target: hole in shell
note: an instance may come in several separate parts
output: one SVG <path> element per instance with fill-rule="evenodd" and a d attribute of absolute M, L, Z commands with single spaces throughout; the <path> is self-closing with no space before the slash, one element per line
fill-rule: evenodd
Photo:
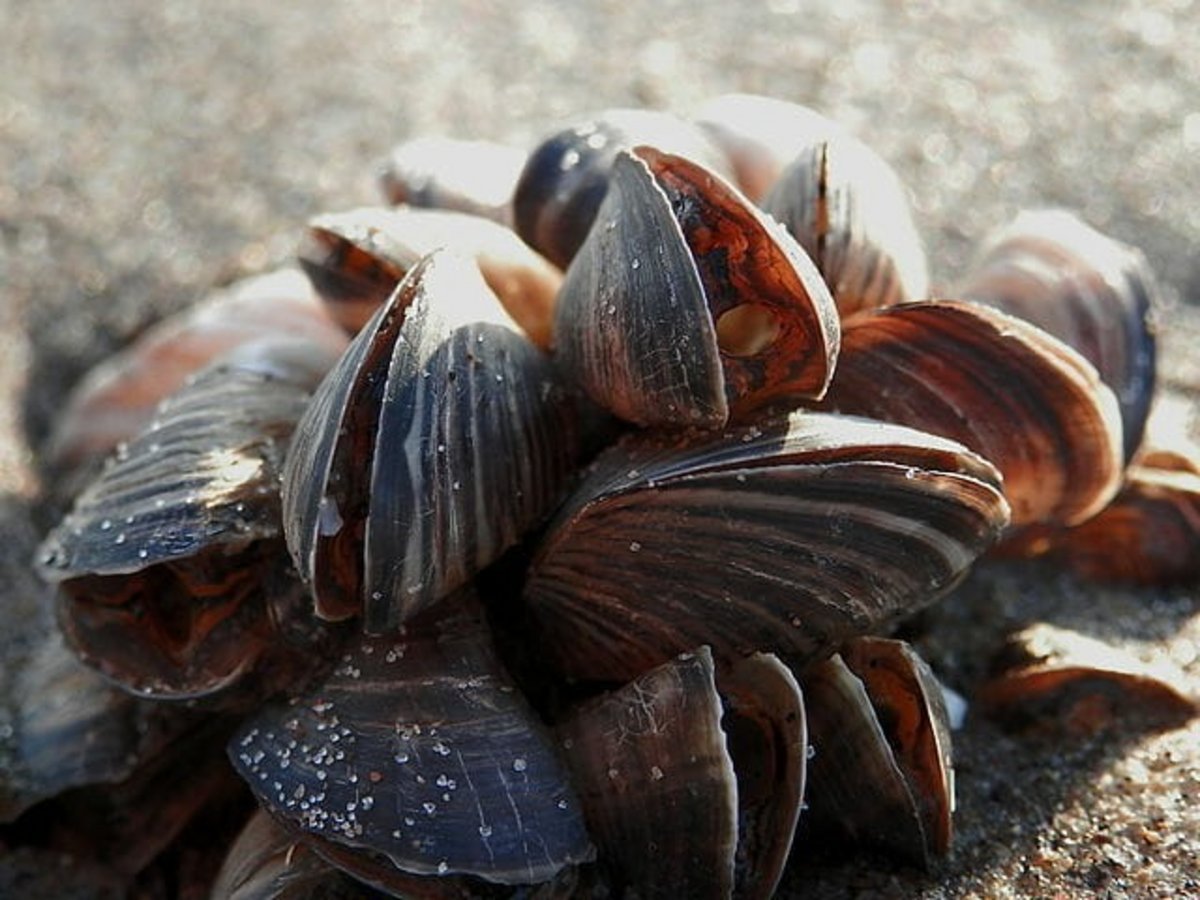
<path fill-rule="evenodd" d="M 717 344 L 722 352 L 735 356 L 750 356 L 760 353 L 772 345 L 779 336 L 780 326 L 775 314 L 766 306 L 751 303 L 737 306 L 720 315 L 716 323 Z"/>

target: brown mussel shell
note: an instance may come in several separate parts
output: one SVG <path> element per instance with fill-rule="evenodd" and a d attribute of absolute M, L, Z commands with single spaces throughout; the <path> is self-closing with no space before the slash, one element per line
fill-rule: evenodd
<path fill-rule="evenodd" d="M 563 130 L 545 139 L 529 156 L 513 194 L 514 227 L 523 240 L 560 268 L 566 269 L 586 238 L 609 187 L 612 167 L 619 152 L 643 144 L 689 158 L 717 172 L 728 171 L 724 156 L 698 127 L 670 113 L 636 109 L 611 109 L 588 121 Z"/>
<path fill-rule="evenodd" d="M 362 208 L 344 213 L 319 215 L 309 223 L 307 238 L 299 252 L 301 263 L 337 321 L 351 333 L 357 333 L 394 291 L 407 272 L 429 253 L 444 246 L 475 260 L 483 277 L 513 319 L 540 348 L 549 347 L 555 298 L 562 282 L 562 273 L 522 242 L 511 230 L 495 222 L 460 212 L 403 207 L 398 209 Z"/>
<path fill-rule="evenodd" d="M 279 560 L 282 549 L 278 484 L 284 449 L 315 385 L 333 360 L 327 349 L 307 342 L 282 340 L 243 345 L 204 371 L 159 406 L 150 425 L 119 452 L 77 500 L 74 509 L 43 543 L 37 563 L 44 578 L 59 585 L 60 626 L 79 657 L 125 688 L 144 695 L 183 699 L 219 693 L 272 660 L 273 676 L 286 677 L 287 668 L 278 656 L 295 637 L 305 649 L 295 662 L 311 665 L 309 640 L 322 641 L 322 629 L 292 631 L 289 622 L 300 598 L 296 583 Z"/>
<path fill-rule="evenodd" d="M 1014 526 L 1041 523 L 1075 524 L 1097 513 L 1118 491 L 1123 465 L 1120 418 L 1115 398 L 1090 364 L 1068 346 L 1026 322 L 985 307 L 953 301 L 929 301 L 861 313 L 844 324 L 842 356 L 824 405 L 841 412 L 878 417 L 949 437 L 985 457 L 1001 471 Z"/>
<path fill-rule="evenodd" d="M 977 698 L 983 711 L 1009 728 L 1081 736 L 1114 729 L 1125 735 L 1138 723 L 1152 727 L 1173 727 L 1192 718 L 1200 711 L 1200 704 L 1184 690 L 1182 674 L 1162 665 L 1151 666 L 1119 648 L 1061 627 L 1038 623 L 1012 635 L 993 661 L 994 674 L 979 690 Z"/>
<path fill-rule="evenodd" d="M 983 303 L 1031 322 L 1071 346 L 1095 366 L 1102 380 L 1115 392 L 1121 410 L 1126 461 L 1133 457 L 1140 444 L 1154 391 L 1156 348 L 1153 314 L 1160 301 L 1154 276 L 1141 252 L 1100 233 L 1065 210 L 1022 212 L 1012 223 L 991 237 L 957 293 L 966 300 Z"/>
<path fill-rule="evenodd" d="M 579 787 L 589 825 L 616 892 L 644 898 L 691 897 L 769 897 L 777 884 L 792 841 L 803 795 L 806 740 L 803 703 L 794 677 L 777 659 L 759 654 L 741 662 L 726 680 L 717 671 L 709 648 L 702 647 L 651 670 L 623 688 L 590 701 L 571 713 L 558 730 Z M 726 707 L 721 703 L 726 681 L 734 682 L 736 700 Z"/>
<path fill-rule="evenodd" d="M 837 358 L 839 334 L 836 312 L 825 286 L 800 248 L 718 176 L 683 158 L 644 147 L 618 154 L 612 170 L 611 185 L 592 231 L 569 270 L 558 300 L 554 343 L 565 368 L 596 402 L 621 418 L 642 425 L 718 427 L 782 394 L 816 398 L 824 393 Z"/>
<path fill-rule="evenodd" d="M 1070 529 L 1034 529 L 1028 534 L 1020 534 L 1001 548 L 1008 555 L 1042 556 L 1082 577 L 1097 582 L 1122 582 L 1147 585 L 1191 584 L 1200 580 L 1200 468 L 1188 455 L 1161 452 L 1141 453 L 1127 469 L 1120 492 L 1098 515 Z"/>
<path fill-rule="evenodd" d="M 579 443 L 573 398 L 562 386 L 548 358 L 520 333 L 468 259 L 438 250 L 415 266 L 321 385 L 295 433 L 283 475 L 283 507 L 286 539 L 297 569 L 312 588 L 318 615 L 334 620 L 362 614 L 368 634 L 393 628 L 467 582 L 552 510 L 572 470 Z"/>
<path fill-rule="evenodd" d="M 129 347 L 101 362 L 75 387 L 49 441 L 45 456 L 55 469 L 66 470 L 83 465 L 90 459 L 107 457 L 121 441 L 131 440 L 149 424 L 160 401 L 181 388 L 192 376 L 238 346 L 267 339 L 292 337 L 317 343 L 331 353 L 340 353 L 348 342 L 323 308 L 304 275 L 296 269 L 285 269 L 239 281 L 150 329 Z"/>
<path fill-rule="evenodd" d="M 230 743 L 230 759 L 269 812 L 289 828 L 347 848 L 361 848 L 407 875 L 444 876 L 463 875 L 501 884 L 531 884 L 551 879 L 565 867 L 594 858 L 579 805 L 552 738 L 505 672 L 490 639 L 481 606 L 471 596 L 462 596 L 412 623 L 402 634 L 357 640 L 327 680 L 308 693 L 263 709 L 241 727 Z"/>
<path fill-rule="evenodd" d="M 395 205 L 405 204 L 415 207 L 456 211 L 486 218 L 510 227 L 512 222 L 511 197 L 526 160 L 526 154 L 519 149 L 490 141 L 453 139 L 445 137 L 422 137 L 406 141 L 393 148 L 379 178 L 379 185 L 386 202 Z"/>
<path fill-rule="evenodd" d="M 829 287 L 842 318 L 860 310 L 925 299 L 928 289 L 928 268 L 924 250 L 910 210 L 906 189 L 890 166 L 864 143 L 844 133 L 812 142 L 799 152 L 761 203 L 763 209 L 781 222 L 811 257 Z"/>
<path fill-rule="evenodd" d="M 524 596 L 547 659 L 570 676 L 623 682 L 685 650 L 707 642 L 718 660 L 729 661 L 759 650 L 774 652 L 793 668 L 830 652 L 848 637 L 878 628 L 935 600 L 963 577 L 974 559 L 992 544 L 1008 520 L 1008 507 L 999 490 L 999 476 L 991 465 L 956 443 L 915 431 L 868 420 L 800 412 L 783 419 L 717 435 L 631 435 L 599 456 L 545 534 L 534 556 Z"/>
<path fill-rule="evenodd" d="M 842 133 L 840 125 L 809 107 L 790 101 L 755 94 L 734 93 L 718 96 L 704 104 L 693 119 L 726 154 L 733 169 L 734 178 L 740 190 L 758 204 L 778 181 L 783 171 L 806 148 Z"/>
<path fill-rule="evenodd" d="M 808 668 L 803 675 L 814 754 L 810 763 L 811 801 L 814 817 L 837 825 L 855 840 L 888 850 L 923 868 L 950 852 L 954 790 L 948 719 L 941 690 L 926 664 L 904 643 L 875 638 L 860 638 L 847 644 L 845 656 L 837 654 Z"/>

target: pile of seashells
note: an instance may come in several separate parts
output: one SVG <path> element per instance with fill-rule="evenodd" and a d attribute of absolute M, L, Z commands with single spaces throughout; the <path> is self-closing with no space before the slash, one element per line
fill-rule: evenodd
<path fill-rule="evenodd" d="M 397 148 L 381 181 L 390 206 L 315 218 L 298 254 L 302 268 L 243 282 L 159 326 L 82 382 L 59 423 L 52 450 L 63 480 L 83 485 L 72 510 L 42 545 L 37 567 L 57 587 L 59 624 L 69 650 L 105 679 L 88 681 L 64 651 L 35 674 L 23 726 L 46 753 L 14 762 L 0 814 L 19 823 L 48 802 L 69 814 L 84 787 L 125 816 L 108 855 L 129 878 L 219 807 L 241 835 L 207 841 L 213 897 L 496 896 L 769 897 L 778 886 L 800 817 L 925 866 L 951 850 L 954 797 L 949 723 L 941 687 L 910 646 L 878 635 L 950 591 L 984 553 L 1053 557 L 1095 578 L 1195 580 L 1200 559 L 1200 470 L 1189 456 L 1140 446 L 1154 386 L 1153 280 L 1141 255 L 1061 212 L 1026 213 L 992 239 L 951 301 L 928 298 L 927 264 L 902 185 L 878 155 L 822 116 L 786 101 L 737 94 L 712 101 L 695 119 L 622 109 L 552 135 L 530 154 L 479 142 L 417 140 Z M 70 714 L 49 712 L 44 698 L 69 677 L 86 684 Z M 216 747 L 222 747 L 262 809 L 252 816 Z"/>

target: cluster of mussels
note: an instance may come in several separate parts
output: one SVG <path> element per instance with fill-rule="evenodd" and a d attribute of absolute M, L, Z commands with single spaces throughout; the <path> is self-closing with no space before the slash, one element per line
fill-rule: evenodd
<path fill-rule="evenodd" d="M 59 629 L 73 656 L 48 651 L 31 670 L 16 728 L 31 750 L 11 761 L 0 811 L 9 821 L 71 787 L 123 810 L 109 852 L 130 875 L 189 829 L 234 777 L 205 750 L 221 745 L 261 806 L 223 856 L 212 897 L 353 896 L 376 889 L 400 897 L 528 896 L 769 897 L 779 883 L 800 815 L 925 865 L 950 850 L 954 799 L 948 717 L 941 686 L 907 644 L 877 636 L 954 587 L 984 552 L 1054 556 L 1095 576 L 1170 581 L 1197 577 L 1200 469 L 1186 455 L 1140 448 L 1154 381 L 1153 284 L 1141 255 L 1061 212 L 1026 214 L 990 241 L 953 300 L 929 300 L 926 262 L 901 183 L 875 153 L 822 116 L 785 101 L 731 95 L 688 121 L 662 113 L 618 110 L 551 136 L 529 155 L 487 143 L 417 140 L 397 148 L 382 181 L 390 206 L 315 218 L 293 269 L 241 283 L 154 329 L 79 385 L 51 443 L 62 478 L 86 485 L 39 552 L 38 570 L 56 586 Z M 66 680 L 76 684 L 69 711 L 44 701 Z"/>

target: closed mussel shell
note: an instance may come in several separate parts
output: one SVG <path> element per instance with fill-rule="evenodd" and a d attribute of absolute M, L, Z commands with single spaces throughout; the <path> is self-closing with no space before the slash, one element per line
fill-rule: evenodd
<path fill-rule="evenodd" d="M 943 689 L 926 662 L 906 642 L 864 635 L 850 641 L 839 651 L 847 665 L 862 681 L 893 752 L 912 790 L 918 809 L 929 856 L 944 856 L 949 852 L 952 840 L 952 817 L 955 801 L 951 734 Z"/>
<path fill-rule="evenodd" d="M 415 207 L 450 210 L 481 216 L 505 225 L 512 225 L 511 199 L 518 178 L 526 161 L 526 154 L 517 148 L 489 141 L 456 139 L 445 137 L 422 137 L 405 141 L 393 148 L 380 174 L 379 186 L 387 202 L 395 205 L 406 204 Z"/>
<path fill-rule="evenodd" d="M 732 93 L 716 97 L 704 104 L 693 118 L 725 153 L 729 160 L 739 189 L 755 202 L 759 202 L 775 184 L 784 170 L 804 149 L 843 132 L 840 125 L 809 107 L 783 99 L 746 93 Z"/>
<path fill-rule="evenodd" d="M 724 155 L 697 126 L 669 113 L 638 109 L 611 109 L 593 119 L 552 134 L 534 149 L 525 165 L 513 195 L 514 228 L 525 241 L 560 268 L 566 269 L 587 236 L 607 191 L 613 163 L 621 150 L 644 144 L 687 157 L 717 171 L 727 171 Z"/>
<path fill-rule="evenodd" d="M 811 803 L 815 819 L 836 825 L 856 840 L 893 852 L 917 865 L 927 866 L 950 850 L 954 796 L 948 721 L 941 691 L 928 668 L 906 644 L 869 638 L 864 643 L 852 642 L 844 658 L 839 653 L 808 668 L 802 677 L 814 754 L 809 767 Z"/>
<path fill-rule="evenodd" d="M 991 237 L 957 293 L 964 298 L 994 307 L 1033 323 L 1071 346 L 1096 367 L 1102 380 L 1115 392 L 1121 410 L 1126 461 L 1132 457 L 1140 444 L 1154 389 L 1156 356 L 1153 312 L 1158 302 L 1158 287 L 1142 252 L 1104 235 L 1064 210 L 1022 212 L 1010 225 Z"/>
<path fill-rule="evenodd" d="M 398 876 L 468 876 L 503 884 L 531 884 L 551 879 L 564 867 L 593 858 L 579 803 L 549 733 L 515 687 L 496 655 L 479 603 L 465 594 L 418 620 L 398 635 L 357 640 L 332 674 L 313 691 L 261 710 L 230 741 L 230 757 L 266 809 L 286 826 L 342 848 L 360 850 L 398 870 Z M 326 855 L 340 865 L 346 857 L 341 852 Z"/>
<path fill-rule="evenodd" d="M 495 222 L 459 212 L 402 207 L 397 209 L 367 208 L 319 216 L 310 222 L 307 238 L 299 252 L 301 262 L 335 318 L 351 333 L 356 333 L 385 302 L 408 271 L 427 254 L 444 246 L 475 260 L 483 276 L 510 315 L 534 342 L 545 349 L 550 342 L 555 298 L 562 281 L 562 273 L 524 243 L 509 229 Z"/>
<path fill-rule="evenodd" d="M 1009 518 L 995 469 L 956 442 L 869 420 L 797 412 L 790 417 L 717 435 L 631 435 L 598 457 L 537 548 L 524 594 L 531 617 L 543 635 L 544 654 L 563 671 L 578 678 L 622 681 L 706 641 L 719 661 L 735 659 L 760 649 L 778 654 L 792 667 L 828 653 L 848 637 L 876 629 L 936 599 L 963 576 L 974 559 L 993 542 Z"/>
<path fill-rule="evenodd" d="M 43 578 L 59 584 L 60 622 L 69 644 L 87 662 L 126 688 L 142 694 L 173 698 L 204 696 L 228 687 L 273 654 L 281 638 L 321 641 L 321 630 L 293 629 L 282 611 L 295 608 L 299 587 L 278 562 L 282 550 L 278 482 L 284 449 L 316 383 L 333 360 L 328 350 L 307 342 L 282 340 L 244 345 L 202 372 L 158 407 L 153 421 L 136 439 L 122 446 L 101 474 L 78 498 L 73 510 L 43 543 L 37 563 Z"/>
<path fill-rule="evenodd" d="M 292 337 L 317 343 L 332 353 L 340 353 L 348 342 L 324 309 L 304 275 L 294 267 L 240 281 L 151 328 L 127 348 L 103 361 L 85 376 L 71 394 L 49 440 L 46 455 L 51 465 L 64 471 L 95 458 L 104 459 L 121 442 L 133 439 L 152 420 L 157 404 L 183 386 L 188 379 L 237 346 L 277 337 Z"/>
<path fill-rule="evenodd" d="M 623 419 L 642 425 L 718 427 L 782 394 L 819 398 L 828 386 L 838 352 L 839 328 L 831 296 L 805 254 L 787 235 L 716 175 L 684 158 L 643 147 L 617 155 L 608 191 L 594 227 L 569 270 L 559 296 L 555 325 L 555 348 L 565 367 L 596 402 Z"/>
<path fill-rule="evenodd" d="M 336 620 L 364 612 L 367 632 L 376 633 L 392 628 L 463 584 L 510 547 L 556 505 L 579 450 L 573 397 L 562 387 L 549 361 L 508 318 L 470 260 L 439 250 L 418 263 L 363 330 L 317 392 L 292 441 L 284 473 L 283 504 L 286 538 L 298 571 L 313 589 L 318 615 Z"/>
<path fill-rule="evenodd" d="M 824 403 L 831 409 L 894 421 L 954 439 L 988 459 L 1002 472 L 1014 526 L 1039 523 L 1074 524 L 1096 514 L 1117 492 L 1123 467 L 1121 425 L 1115 398 L 1088 362 L 1066 345 L 1037 328 L 1011 316 L 973 304 L 933 300 L 861 313 L 845 323 L 838 371 Z"/>
<path fill-rule="evenodd" d="M 762 209 L 779 220 L 805 249 L 828 284 L 842 317 L 864 309 L 923 299 L 928 291 L 928 274 L 925 253 L 910 210 L 906 189 L 890 166 L 864 143 L 844 133 L 816 140 L 800 150 L 762 202 Z"/>
<path fill-rule="evenodd" d="M 806 744 L 803 706 L 796 681 L 775 657 L 759 655 L 747 659 L 733 675 L 719 676 L 707 646 L 651 670 L 624 687 L 580 706 L 557 728 L 580 791 L 589 825 L 599 846 L 601 860 L 619 894 L 642 897 L 732 897 L 769 897 L 775 888 L 792 841 L 803 792 Z M 734 684 L 736 700 L 723 702 L 727 681 Z"/>

